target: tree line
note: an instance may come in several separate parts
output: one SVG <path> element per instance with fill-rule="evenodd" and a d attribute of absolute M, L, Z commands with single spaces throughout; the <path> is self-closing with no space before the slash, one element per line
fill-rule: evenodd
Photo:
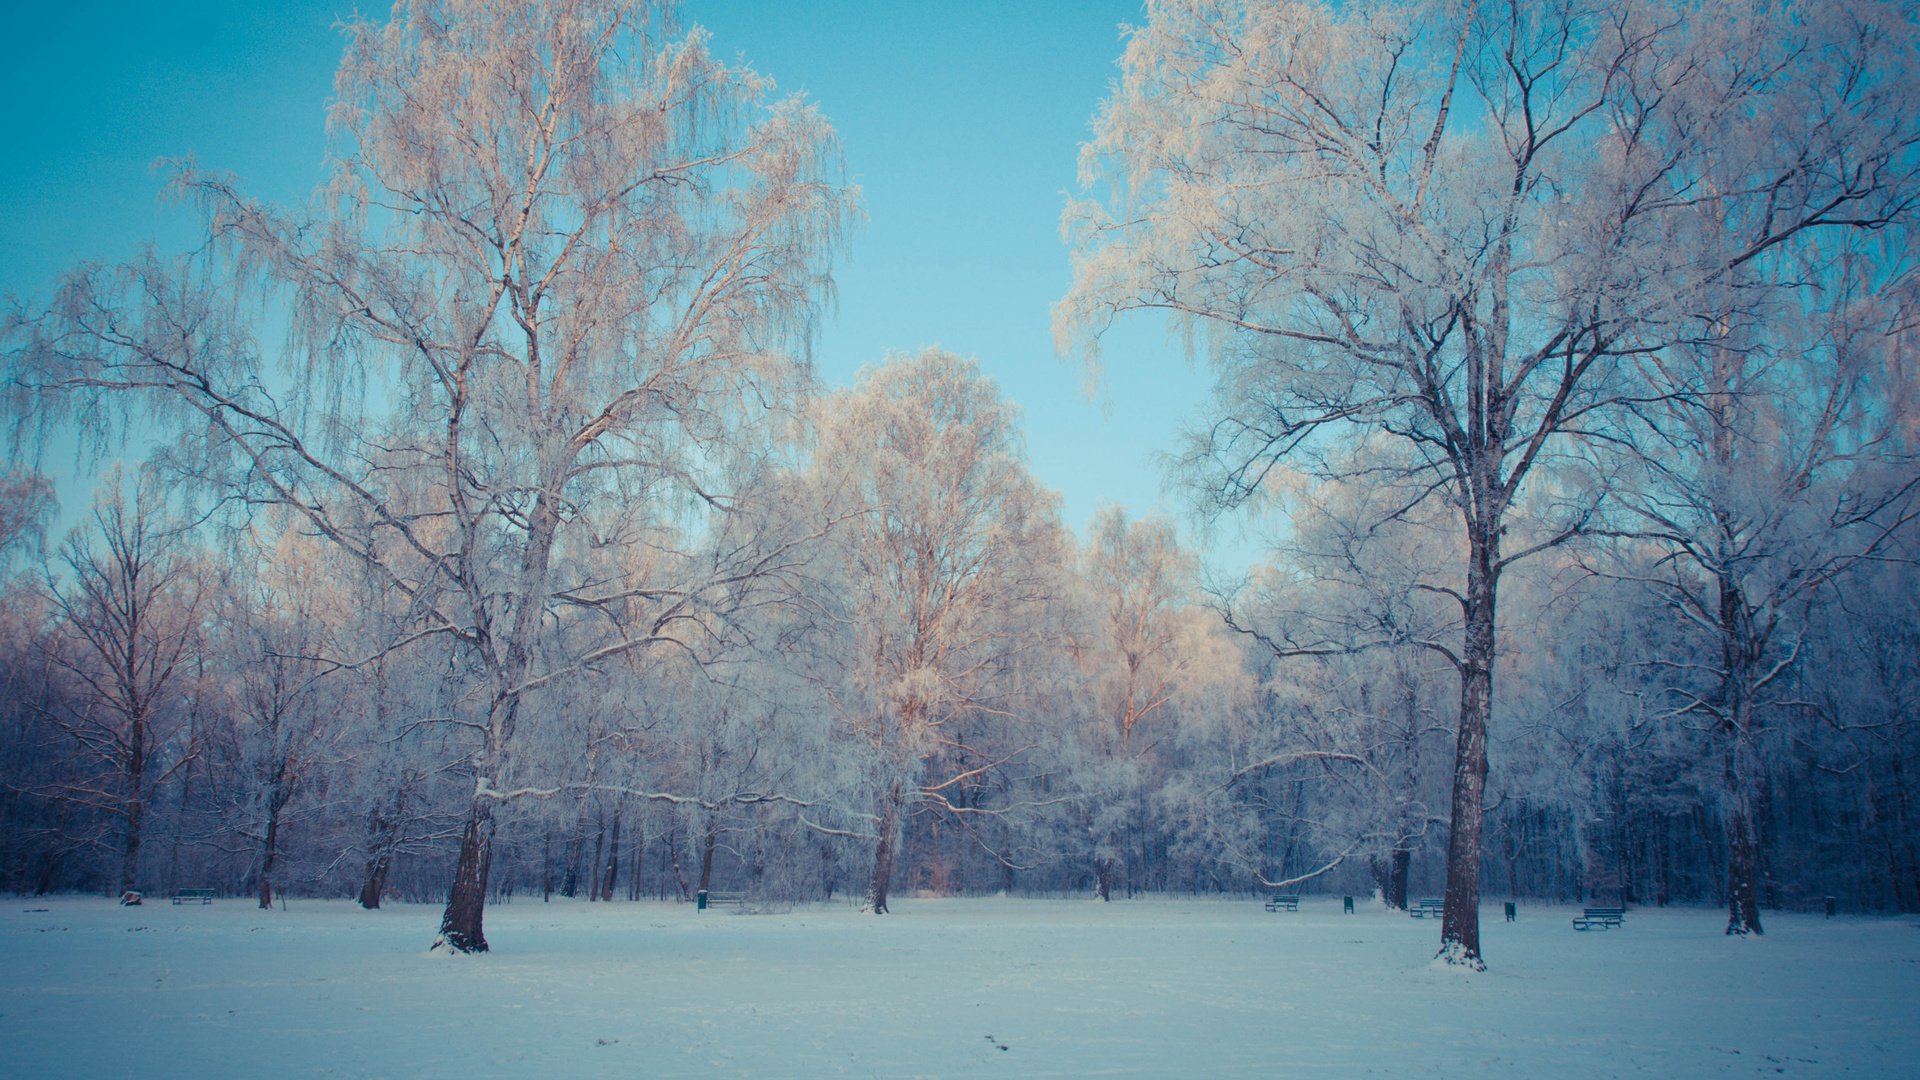
<path fill-rule="evenodd" d="M 484 952 L 487 902 L 556 893 L 605 900 L 739 888 L 767 903 L 854 896 L 881 914 L 898 891 L 1121 895 L 1164 890 L 1445 893 L 1442 955 L 1478 968 L 1480 895 L 1723 904 L 1730 934 L 1760 933 L 1762 909 L 1835 896 L 1868 910 L 1920 907 L 1920 850 L 1913 821 L 1916 466 L 1907 242 L 1920 189 L 1913 16 L 1897 6 L 1695 8 L 1151 1 L 1083 151 L 1084 192 L 1066 210 L 1077 276 L 1055 312 L 1060 344 L 1097 364 L 1101 333 L 1141 310 L 1168 319 L 1217 377 L 1213 411 L 1178 461 L 1202 508 L 1275 522 L 1270 557 L 1240 580 L 1209 578 L 1173 523 L 1107 508 L 1077 537 L 1026 465 L 1015 408 L 973 362 L 938 350 L 887 358 L 836 392 L 814 385 L 808 349 L 858 202 L 826 117 L 677 27 L 669 4 L 400 2 L 389 20 L 347 26 L 327 185 L 301 209 L 258 203 L 233 178 L 180 165 L 172 183 L 205 214 L 204 246 L 72 271 L 48 303 L 11 312 L 5 350 L 16 448 L 77 428 L 100 457 L 129 429 L 152 436 L 143 466 L 107 475 L 91 517 L 48 551 L 33 544 L 51 498 L 30 470 L 9 478 L 0 514 L 10 555 L 0 756 L 0 875 L 16 890 L 217 889 L 445 901 L 441 943 Z"/>

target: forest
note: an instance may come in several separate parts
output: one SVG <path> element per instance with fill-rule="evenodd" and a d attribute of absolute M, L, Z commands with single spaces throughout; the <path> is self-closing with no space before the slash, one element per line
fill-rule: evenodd
<path fill-rule="evenodd" d="M 72 269 L 45 298 L 11 300 L 3 332 L 9 469 L 0 488 L 0 888 L 31 895 L 210 888 L 269 907 L 307 896 L 446 904 L 440 943 L 485 952 L 488 904 L 743 894 L 761 904 L 986 894 L 1114 900 L 1156 893 L 1443 895 L 1442 956 L 1478 967 L 1481 898 L 1719 906 L 1729 934 L 1762 934 L 1767 910 L 1920 911 L 1920 286 L 1910 256 L 1920 211 L 1920 14 L 1904 4 L 1249 0 L 1149 0 L 1093 117 L 1062 226 L 1075 274 L 1052 308 L 1058 351 L 1099 379 L 1104 335 L 1131 320 L 1160 320 L 1214 381 L 1209 416 L 1166 454 L 1198 524 L 1110 505 L 1077 530 L 1027 463 L 1019 406 L 971 359 L 935 347 L 874 358 L 850 386 L 823 386 L 810 347 L 864 208 L 831 122 L 652 0 L 398 0 L 389 17 L 346 25 L 324 182 L 303 207 L 258 201 L 238 178 L 182 161 L 165 181 L 204 221 L 201 243 Z M 1247 513 L 1274 524 L 1260 562 L 1226 574 L 1206 559 L 1210 523 Z M 91 508 L 60 507 L 41 467 L 68 452 L 100 471 Z"/>

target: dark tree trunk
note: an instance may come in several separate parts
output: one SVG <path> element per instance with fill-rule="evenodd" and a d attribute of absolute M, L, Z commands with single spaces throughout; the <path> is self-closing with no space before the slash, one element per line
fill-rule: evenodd
<path fill-rule="evenodd" d="M 717 845 L 718 823 L 710 813 L 705 823 L 703 834 L 701 860 L 698 882 L 698 889 L 703 892 L 711 892 L 713 863 Z"/>
<path fill-rule="evenodd" d="M 689 901 L 693 899 L 692 892 L 681 863 L 678 845 L 679 827 L 677 823 L 669 830 L 667 855 L 674 878 L 679 886 L 682 900 Z"/>
<path fill-rule="evenodd" d="M 1672 821 L 1670 817 L 1663 817 L 1659 830 L 1656 854 L 1655 901 L 1657 906 L 1664 908 L 1670 902 L 1671 892 L 1672 858 Z"/>
<path fill-rule="evenodd" d="M 277 863 L 278 812 L 270 814 L 264 842 L 258 886 L 258 905 L 261 910 L 271 910 L 274 892 L 271 880 Z"/>
<path fill-rule="evenodd" d="M 1727 899 L 1729 918 L 1726 934 L 1736 936 L 1763 934 L 1759 911 L 1758 878 L 1758 835 L 1750 784 L 1744 774 L 1750 769 L 1752 752 L 1747 740 L 1737 735 L 1728 758 L 1729 787 L 1732 798 L 1727 813 L 1728 850 Z"/>
<path fill-rule="evenodd" d="M 581 799 L 574 826 L 565 849 L 564 857 L 566 865 L 561 888 L 561 894 L 571 899 L 577 896 L 580 873 L 580 862 L 583 850 L 586 829 L 587 809 L 586 801 Z"/>
<path fill-rule="evenodd" d="M 902 786 L 896 782 L 884 798 L 878 814 L 878 840 L 876 844 L 874 868 L 868 892 L 868 909 L 877 915 L 886 913 L 895 858 L 895 835 L 899 829 L 899 818 L 902 805 Z"/>
<path fill-rule="evenodd" d="M 380 908 L 385 889 L 391 862 L 391 853 L 383 849 L 368 860 L 362 886 L 357 901 L 364 909 L 375 910 Z"/>
<path fill-rule="evenodd" d="M 1110 902 L 1111 896 L 1111 882 L 1114 866 L 1113 859 L 1096 858 L 1094 863 L 1096 878 L 1096 887 L 1099 898 L 1104 902 Z"/>
<path fill-rule="evenodd" d="M 1728 897 L 1729 919 L 1726 934 L 1737 936 L 1763 933 L 1759 914 L 1758 899 L 1754 885 L 1757 862 L 1757 848 L 1751 822 L 1737 810 L 1729 824 L 1729 844 Z"/>
<path fill-rule="evenodd" d="M 1408 906 L 1408 898 L 1411 851 L 1395 849 L 1390 854 L 1384 899 L 1388 908 L 1394 910 L 1406 910 Z"/>
<path fill-rule="evenodd" d="M 1509 813 L 1504 816 L 1502 833 L 1503 837 L 1502 852 L 1504 856 L 1507 873 L 1509 900 L 1518 900 L 1520 895 L 1518 881 L 1518 863 L 1521 849 L 1520 830 L 1525 817 L 1520 815 L 1520 821 L 1516 821 L 1516 815 Z"/>
<path fill-rule="evenodd" d="M 1761 779 L 1755 736 L 1755 673 L 1762 649 L 1754 629 L 1753 615 L 1738 581 L 1724 572 L 1718 577 L 1723 663 L 1720 703 L 1722 726 L 1729 740 L 1725 770 L 1728 859 L 1727 872 L 1728 935 L 1762 934 L 1759 912 L 1759 847 L 1757 801 Z"/>
<path fill-rule="evenodd" d="M 543 855 L 542 880 L 543 902 L 549 902 L 554 891 L 554 883 L 552 853 L 552 827 L 549 823 L 543 830 Z"/>
<path fill-rule="evenodd" d="M 123 894 L 136 888 L 145 807 L 142 801 L 136 798 L 127 807 L 127 824 L 120 871 L 120 890 Z"/>
<path fill-rule="evenodd" d="M 466 953 L 486 952 L 489 948 L 482 929 L 494 829 L 491 801 L 483 797 L 475 797 L 464 832 L 453 885 L 436 946 L 443 943 L 453 950 Z"/>
<path fill-rule="evenodd" d="M 145 744 L 145 720 L 137 716 L 130 724 L 127 783 L 126 826 L 120 872 L 119 892 L 123 894 L 137 889 L 140 852 L 143 838 L 144 815 L 146 807 L 144 787 L 147 750 Z"/>
<path fill-rule="evenodd" d="M 369 853 L 358 901 L 364 909 L 377 910 L 385 894 L 392 863 L 402 838 L 402 823 L 405 819 L 410 787 L 419 778 L 409 770 L 402 775 L 388 808 L 373 810 L 368 819 L 368 843 Z"/>
<path fill-rule="evenodd" d="M 606 902 L 612 902 L 618 878 L 620 863 L 620 849 L 621 815 L 616 807 L 613 818 L 608 848 L 608 856 L 599 898 Z"/>
<path fill-rule="evenodd" d="M 588 898 L 590 902 L 598 902 L 600 898 L 601 873 L 602 861 L 605 855 L 606 839 L 606 831 L 603 824 L 596 829 L 594 854 L 588 866 Z"/>
<path fill-rule="evenodd" d="M 638 826 L 633 832 L 632 845 L 629 858 L 629 876 L 628 901 L 638 901 L 642 894 L 642 875 L 646 842 L 646 818 L 643 811 Z"/>
<path fill-rule="evenodd" d="M 1470 545 L 1463 650 L 1460 658 L 1461 701 L 1455 763 L 1440 958 L 1483 971 L 1478 918 L 1484 794 L 1488 768 L 1487 729 L 1492 707 L 1497 587 L 1497 540 L 1469 524 Z"/>

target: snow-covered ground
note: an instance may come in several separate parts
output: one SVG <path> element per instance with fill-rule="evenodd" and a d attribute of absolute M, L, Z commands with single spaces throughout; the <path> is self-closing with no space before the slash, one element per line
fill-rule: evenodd
<path fill-rule="evenodd" d="M 1501 1077 L 1920 1076 L 1920 930 L 1909 920 L 1769 915 L 1763 941 L 1726 940 L 1717 912 L 1636 910 L 1619 931 L 1574 933 L 1567 909 L 1525 907 L 1512 925 L 1490 904 L 1482 932 L 1491 970 L 1473 977 L 1430 965 L 1439 927 L 1375 908 L 1345 917 L 1336 898 L 1307 897 L 1299 914 L 1267 914 L 1256 901 L 899 900 L 896 913 L 877 919 L 837 905 L 774 913 L 695 912 L 690 905 L 518 901 L 488 911 L 489 957 L 428 955 L 439 909 L 416 906 L 366 913 L 347 903 L 297 902 L 268 914 L 243 901 L 124 908 L 95 899 L 9 899 L 0 910 L 0 1074 L 9 1077 L 670 1077 L 1497 1076 Z"/>

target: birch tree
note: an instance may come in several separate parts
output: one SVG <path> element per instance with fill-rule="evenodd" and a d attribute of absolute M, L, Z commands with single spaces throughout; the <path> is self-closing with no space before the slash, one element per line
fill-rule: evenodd
<path fill-rule="evenodd" d="M 669 581 L 607 576 L 555 558 L 558 551 L 678 537 L 695 546 L 733 507 L 735 464 L 763 445 L 808 375 L 804 351 L 852 205 L 832 131 L 815 108 L 776 97 L 767 78 L 714 58 L 702 31 L 680 32 L 670 4 L 633 0 L 399 0 L 386 22 L 351 22 L 331 113 L 333 177 L 311 213 L 289 213 L 246 198 L 228 177 L 188 170 L 178 185 L 207 208 L 217 260 L 141 262 L 74 275 L 48 312 L 20 323 L 9 359 L 32 373 L 26 383 L 73 394 L 77 408 L 120 394 L 192 437 L 180 459 L 229 497 L 281 503 L 408 598 L 416 634 L 456 638 L 485 685 L 455 720 L 473 737 L 471 799 L 440 940 L 455 951 L 486 951 L 482 920 L 497 803 L 537 787 L 517 764 L 526 725 L 541 728 L 539 692 L 622 655 L 673 642 L 697 649 L 705 627 L 763 564 L 760 551 L 661 562 L 698 571 Z M 582 652 L 548 648 L 545 632 L 560 616 L 617 607 L 645 612 Z M 260 350 L 254 287 L 285 303 L 294 331 L 277 357 Z"/>
<path fill-rule="evenodd" d="M 1052 498 L 1027 475 L 1013 407 L 970 361 L 931 349 L 867 371 L 854 388 L 823 401 L 815 463 L 828 505 L 846 522 L 837 532 L 848 574 L 841 618 L 847 636 L 836 675 L 823 680 L 844 725 L 867 750 L 873 794 L 870 837 L 875 852 L 867 905 L 875 914 L 886 913 L 905 814 L 923 810 L 939 813 L 980 839 L 976 824 L 1004 810 L 977 800 L 991 774 L 1028 752 L 1035 743 L 1019 734 L 1032 693 L 1022 682 L 1041 661 L 1033 655 L 1060 640 L 1049 632 L 1044 613 L 1066 553 Z"/>
<path fill-rule="evenodd" d="M 1877 227 L 1905 217 L 1912 194 L 1912 14 L 1896 6 L 1699 8 L 1650 0 L 1605 8 L 1507 3 L 1155 0 L 1128 39 L 1120 78 L 1082 155 L 1087 198 L 1070 206 L 1065 226 L 1076 247 L 1076 282 L 1055 313 L 1063 346 L 1092 347 L 1115 316 L 1138 309 L 1168 313 L 1211 358 L 1217 379 L 1213 422 L 1197 435 L 1191 455 L 1211 506 L 1236 507 L 1259 497 L 1276 462 L 1331 475 L 1329 451 L 1351 430 L 1378 432 L 1403 445 L 1393 460 L 1420 499 L 1437 499 L 1457 514 L 1464 563 L 1455 589 L 1462 633 L 1446 651 L 1461 681 L 1441 955 L 1449 962 L 1483 968 L 1478 929 L 1479 869 L 1501 576 L 1515 561 L 1580 530 L 1591 507 L 1567 506 L 1538 540 L 1509 544 L 1507 526 L 1541 471 L 1595 439 L 1622 437 L 1623 415 L 1643 399 L 1631 362 L 1685 338 L 1702 293 L 1760 255 L 1809 234 Z M 1721 192 L 1701 187 L 1708 158 L 1731 137 L 1765 183 Z M 1687 226 L 1703 198 L 1747 224 L 1736 243 L 1714 242 Z M 1770 128 L 1765 117 L 1827 109 L 1834 125 Z M 1833 84 L 1821 69 L 1837 56 L 1858 57 L 1852 84 Z"/>

